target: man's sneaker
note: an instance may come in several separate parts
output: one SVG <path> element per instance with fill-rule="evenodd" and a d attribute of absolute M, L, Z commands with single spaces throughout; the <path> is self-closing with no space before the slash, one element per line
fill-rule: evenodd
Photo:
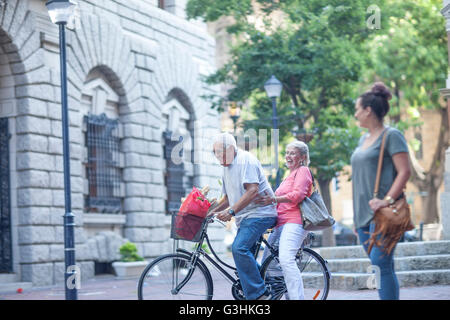
<path fill-rule="evenodd" d="M 258 300 L 272 300 L 272 295 L 267 289 L 266 292 L 257 299 Z"/>

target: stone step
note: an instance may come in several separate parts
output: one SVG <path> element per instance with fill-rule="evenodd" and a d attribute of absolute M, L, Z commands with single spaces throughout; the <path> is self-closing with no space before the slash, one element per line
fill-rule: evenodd
<path fill-rule="evenodd" d="M 434 285 L 446 285 L 450 284 L 450 269 L 445 270 L 424 270 L 404 271 L 396 272 L 399 280 L 399 285 L 402 287 L 423 286 Z"/>
<path fill-rule="evenodd" d="M 446 254 L 450 253 L 450 240 L 444 240 L 442 241 L 426 241 L 402 243 L 398 244 L 395 250 L 395 257 L 426 255 L 431 255 Z M 324 247 L 318 248 L 312 248 L 316 251 L 325 259 L 335 259 L 358 258 L 367 258 L 367 255 L 361 245 L 357 245 L 355 246 Z"/>
<path fill-rule="evenodd" d="M 394 258 L 395 270 L 398 271 L 427 270 L 450 269 L 450 254 L 443 255 L 436 255 L 414 256 L 396 257 Z M 369 258 L 355 258 L 351 259 L 327 259 L 329 271 L 334 272 L 366 273 L 368 268 L 371 264 Z"/>
<path fill-rule="evenodd" d="M 450 254 L 437 254 L 435 255 L 407 256 L 401 257 L 395 257 L 394 260 L 395 270 L 402 271 L 411 271 L 434 270 L 450 270 Z"/>
<path fill-rule="evenodd" d="M 446 285 L 450 284 L 450 269 L 446 269 L 444 270 L 426 270 L 404 271 L 400 271 L 396 272 L 400 287 L 422 286 L 435 285 Z M 370 289 L 368 285 L 368 281 L 372 274 L 362 273 L 331 273 L 331 285 L 330 289 L 343 290 L 351 290 Z M 303 273 L 302 276 L 305 288 L 312 287 L 317 287 L 318 283 L 321 283 L 323 277 L 318 273 Z"/>
<path fill-rule="evenodd" d="M 17 292 L 18 289 L 22 289 L 24 291 L 32 288 L 32 283 L 30 282 L 7 282 L 3 283 L 0 283 L 0 299 L 2 293 L 6 293 Z"/>

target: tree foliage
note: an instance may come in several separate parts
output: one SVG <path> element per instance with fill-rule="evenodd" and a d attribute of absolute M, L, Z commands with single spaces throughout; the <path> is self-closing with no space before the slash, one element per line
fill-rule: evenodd
<path fill-rule="evenodd" d="M 351 152 L 357 141 L 358 132 L 350 120 L 353 114 L 354 85 L 360 77 L 363 66 L 366 62 L 366 55 L 362 54 L 362 45 L 371 32 L 366 25 L 368 1 L 343 0 L 327 1 L 320 0 L 308 1 L 293 0 L 281 1 L 246 1 L 226 0 L 222 1 L 190 0 L 187 7 L 189 17 L 202 18 L 206 21 L 214 21 L 223 16 L 232 16 L 234 23 L 227 29 L 238 39 L 230 51 L 230 60 L 220 69 L 205 80 L 211 84 L 227 84 L 231 89 L 227 97 L 209 96 L 214 108 L 220 108 L 223 104 L 223 99 L 234 101 L 247 101 L 248 109 L 255 115 L 254 119 L 246 122 L 244 127 L 258 129 L 271 127 L 271 107 L 269 99 L 265 96 L 263 84 L 273 74 L 283 83 L 283 92 L 278 104 L 280 136 L 283 141 L 292 136 L 292 132 L 314 132 L 314 138 L 310 146 L 317 146 L 312 153 L 312 165 L 321 179 L 329 180 L 348 163 Z"/>
<path fill-rule="evenodd" d="M 386 6 L 382 8 L 382 14 L 388 17 L 381 29 L 372 40 L 366 43 L 366 50 L 369 54 L 370 62 L 366 76 L 369 80 L 382 80 L 393 89 L 393 98 L 391 105 L 390 119 L 392 123 L 402 130 L 412 127 L 420 127 L 423 123 L 421 113 L 425 110 L 435 110 L 441 117 L 441 121 L 436 150 L 427 149 L 426 153 L 432 155 L 431 167 L 423 169 L 417 166 L 413 166 L 413 172 L 412 181 L 422 193 L 428 195 L 423 204 L 423 220 L 427 223 L 438 222 L 437 203 L 437 192 L 443 180 L 445 150 L 449 147 L 449 134 L 447 110 L 440 99 L 439 89 L 444 88 L 448 70 L 447 37 L 445 30 L 445 20 L 440 12 L 442 1 L 438 0 L 424 0 L 408 1 L 388 0 Z M 414 151 L 420 147 L 420 142 L 414 138 L 408 142 Z"/>
<path fill-rule="evenodd" d="M 439 103 L 439 89 L 445 87 L 445 81 L 447 74 L 447 38 L 444 26 L 445 22 L 443 17 L 439 11 L 442 1 L 436 0 L 420 0 L 409 2 L 389 0 L 383 12 L 389 16 L 384 27 L 380 31 L 371 41 L 366 43 L 366 50 L 370 53 L 370 69 L 372 76 L 384 81 L 394 90 L 394 99 L 391 103 L 393 107 L 391 114 L 396 122 L 404 120 L 399 126 L 404 129 L 411 125 L 419 125 L 420 123 L 414 120 L 420 119 L 418 108 L 427 109 L 436 109 L 441 107 Z M 400 114 L 401 109 L 407 110 L 409 122 L 405 119 L 401 119 Z"/>
<path fill-rule="evenodd" d="M 439 89 L 444 87 L 447 74 L 447 54 L 445 22 L 440 12 L 442 0 L 421 0 L 409 1 L 391 0 L 377 1 L 381 15 L 381 30 L 372 30 L 367 26 L 368 10 L 374 1 L 358 0 L 189 0 L 187 7 L 188 17 L 214 21 L 224 17 L 231 17 L 232 22 L 227 29 L 236 40 L 230 51 L 230 59 L 222 68 L 204 80 L 211 84 L 227 84 L 230 88 L 227 97 L 209 96 L 213 107 L 220 109 L 224 100 L 245 101 L 249 112 L 253 117 L 245 122 L 245 129 L 271 129 L 271 105 L 263 90 L 264 82 L 273 74 L 283 83 L 283 92 L 278 102 L 280 137 L 285 144 L 294 132 L 314 131 L 314 139 L 310 142 L 311 164 L 316 170 L 318 178 L 326 188 L 331 178 L 347 164 L 357 141 L 359 133 L 352 120 L 354 104 L 354 99 L 376 80 L 382 80 L 393 90 L 394 98 L 391 102 L 390 122 L 401 130 L 422 125 L 421 110 L 432 109 L 441 114 L 442 122 L 436 150 L 428 151 L 434 153 L 431 167 L 425 171 L 425 178 L 415 171 L 413 181 L 421 191 L 429 192 L 431 201 L 424 204 L 434 212 L 437 204 L 436 191 L 442 183 L 444 154 L 449 139 L 446 109 L 440 104 Z M 428 222 L 436 221 L 437 213 L 432 213 Z M 418 148 L 418 141 L 412 139 L 411 146 Z"/>

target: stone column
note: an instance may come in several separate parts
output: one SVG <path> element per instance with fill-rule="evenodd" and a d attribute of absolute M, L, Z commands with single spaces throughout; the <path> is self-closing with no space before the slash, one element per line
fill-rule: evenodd
<path fill-rule="evenodd" d="M 446 150 L 444 181 L 444 185 L 445 189 L 441 196 L 441 221 L 443 228 L 443 239 L 450 240 L 450 148 Z M 448 37 L 449 59 L 449 66 L 450 64 L 450 0 L 443 0 L 443 8 L 441 11 L 446 20 L 446 29 Z M 441 89 L 441 95 L 446 99 L 447 103 L 447 107 L 449 111 L 449 124 L 450 122 L 450 74 L 446 81 L 446 88 Z"/>

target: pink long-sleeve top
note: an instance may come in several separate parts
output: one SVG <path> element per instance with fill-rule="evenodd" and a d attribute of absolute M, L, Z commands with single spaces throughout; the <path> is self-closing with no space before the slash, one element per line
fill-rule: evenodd
<path fill-rule="evenodd" d="M 312 177 L 308 167 L 302 166 L 290 172 L 289 176 L 281 183 L 275 193 L 276 196 L 285 196 L 292 201 L 290 202 L 282 203 L 278 203 L 277 206 L 278 218 L 276 227 L 289 223 L 303 224 L 300 213 L 299 204 L 304 198 L 311 195 L 312 191 Z"/>

